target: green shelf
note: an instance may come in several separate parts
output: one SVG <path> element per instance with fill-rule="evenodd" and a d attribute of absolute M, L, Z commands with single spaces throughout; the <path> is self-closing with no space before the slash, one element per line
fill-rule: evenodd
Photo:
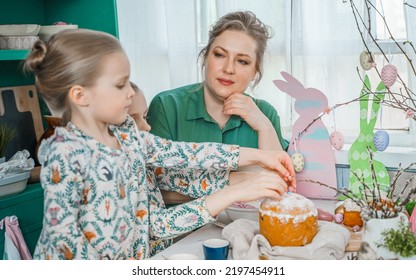
<path fill-rule="evenodd" d="M 19 228 L 21 229 L 26 244 L 31 254 L 33 254 L 43 225 L 43 190 L 40 183 L 35 183 L 33 184 L 28 184 L 25 190 L 21 193 L 0 198 L 0 220 L 8 216 L 17 216 L 19 224 Z M 3 257 L 4 245 L 4 230 L 0 230 L 0 261 Z"/>
<path fill-rule="evenodd" d="M 4 61 L 11 60 L 24 60 L 27 56 L 29 54 L 29 50 L 0 50 L 0 60 Z"/>
<path fill-rule="evenodd" d="M 63 21 L 69 23 L 77 24 L 80 28 L 84 28 L 103 31 L 118 37 L 118 29 L 116 0 L 1 0 L 0 7 L 0 25 L 17 24 L 29 24 L 50 25 L 58 21 Z M 42 228 L 43 218 L 43 190 L 39 182 L 35 184 L 29 184 L 24 192 L 0 198 L 0 220 L 7 216 L 16 215 L 19 220 L 19 225 L 26 243 L 32 255 Z M 28 50 L 0 50 L 0 88 L 25 85 L 32 85 L 36 82 L 33 75 L 24 73 L 22 67 L 24 62 L 30 51 Z M 3 257 L 4 243 L 4 230 L 0 232 L 0 261 Z M 40 100 L 42 105 L 46 108 L 46 105 Z"/>

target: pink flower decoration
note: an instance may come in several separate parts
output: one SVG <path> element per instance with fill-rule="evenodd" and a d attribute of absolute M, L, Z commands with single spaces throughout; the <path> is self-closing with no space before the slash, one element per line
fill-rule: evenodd
<path fill-rule="evenodd" d="M 324 110 L 324 113 L 329 114 L 330 113 L 332 109 L 330 107 L 326 107 Z"/>

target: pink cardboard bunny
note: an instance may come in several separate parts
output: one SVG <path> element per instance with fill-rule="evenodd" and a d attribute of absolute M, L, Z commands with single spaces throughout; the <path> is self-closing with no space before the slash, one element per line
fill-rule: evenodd
<path fill-rule="evenodd" d="M 302 154 L 305 160 L 305 164 L 304 169 L 297 174 L 297 192 L 302 195 L 312 198 L 335 199 L 336 191 L 318 184 L 304 181 L 308 179 L 321 182 L 331 186 L 336 186 L 336 172 L 334 154 L 332 147 L 330 143 L 328 131 L 321 119 L 316 120 L 305 132 L 299 136 L 299 134 L 319 116 L 328 106 L 328 102 L 326 97 L 320 90 L 313 88 L 305 88 L 299 81 L 289 74 L 285 72 L 280 73 L 286 81 L 280 80 L 273 81 L 278 88 L 295 99 L 294 107 L 299 116 L 293 126 L 291 141 L 288 150 L 289 156 L 297 152 Z"/>

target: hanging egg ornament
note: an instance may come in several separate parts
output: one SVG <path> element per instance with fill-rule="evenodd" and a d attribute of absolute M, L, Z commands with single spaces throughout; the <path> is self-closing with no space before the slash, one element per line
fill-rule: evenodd
<path fill-rule="evenodd" d="M 338 131 L 333 131 L 330 135 L 330 142 L 333 147 L 337 150 L 341 150 L 344 144 L 344 137 L 342 133 Z"/>
<path fill-rule="evenodd" d="M 389 135 L 386 131 L 382 130 L 378 130 L 380 131 L 375 132 L 374 137 L 374 145 L 377 151 L 384 151 L 387 147 L 389 144 Z"/>
<path fill-rule="evenodd" d="M 304 167 L 304 159 L 303 155 L 297 152 L 293 154 L 292 154 L 291 158 L 293 166 L 294 166 L 294 171 L 298 173 L 302 171 Z"/>
<path fill-rule="evenodd" d="M 388 64 L 383 67 L 381 71 L 381 79 L 385 86 L 389 88 L 394 84 L 397 78 L 398 74 L 397 68 L 393 65 L 392 64 Z"/>
<path fill-rule="evenodd" d="M 367 71 L 371 69 L 373 67 L 374 59 L 372 53 L 371 53 L 367 51 L 363 51 L 360 55 L 360 63 L 362 68 Z"/>

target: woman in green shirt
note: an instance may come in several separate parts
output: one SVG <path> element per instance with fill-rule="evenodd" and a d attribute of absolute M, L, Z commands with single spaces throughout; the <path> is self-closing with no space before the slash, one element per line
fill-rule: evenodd
<path fill-rule="evenodd" d="M 262 77 L 262 71 L 263 57 L 270 34 L 267 26 L 263 23 L 251 12 L 235 12 L 223 16 L 213 27 L 209 35 L 209 42 L 199 55 L 203 58 L 203 69 L 205 73 L 204 82 L 185 86 L 160 93 L 152 100 L 147 114 L 152 133 L 161 137 L 177 141 L 196 142 L 218 142 L 268 150 L 285 150 L 289 143 L 282 137 L 279 117 L 276 111 L 270 104 L 263 100 L 256 99 L 244 93 L 251 84 L 257 85 Z M 209 191 L 209 187 L 199 185 L 195 186 L 183 178 L 201 179 L 210 175 L 205 173 L 182 174 L 183 170 L 170 170 L 159 169 L 155 172 L 158 185 L 163 189 L 176 186 L 172 191 L 183 193 L 180 188 L 186 189 L 187 194 L 194 193 L 196 198 L 199 189 L 205 188 Z M 211 184 L 210 180 L 206 180 L 207 186 Z M 229 174 L 223 174 L 228 178 Z"/>
<path fill-rule="evenodd" d="M 151 132 L 159 136 L 177 141 L 218 142 L 256 148 L 272 150 L 286 149 L 289 143 L 282 137 L 279 117 L 276 111 L 270 104 L 263 100 L 256 99 L 244 93 L 252 82 L 257 86 L 262 76 L 262 70 L 263 58 L 267 43 L 267 39 L 270 38 L 268 27 L 259 20 L 250 12 L 237 12 L 228 14 L 221 18 L 211 30 L 208 45 L 201 51 L 200 55 L 203 59 L 203 69 L 205 73 L 204 83 L 189 85 L 160 93 L 153 99 L 149 107 L 148 120 L 152 128 Z"/>

